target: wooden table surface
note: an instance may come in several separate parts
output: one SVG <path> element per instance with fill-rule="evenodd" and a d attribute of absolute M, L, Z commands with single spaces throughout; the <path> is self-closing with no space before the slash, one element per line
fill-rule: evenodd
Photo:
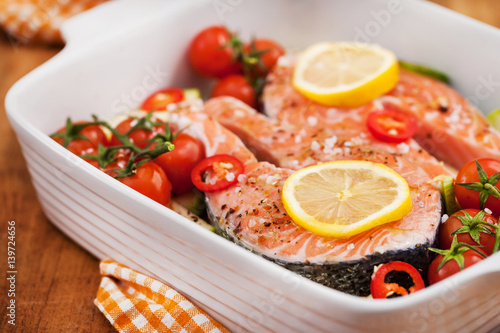
<path fill-rule="evenodd" d="M 6 307 L 8 287 L 6 278 L 0 278 L 0 331 L 31 332 L 111 332 L 115 330 L 93 304 L 100 279 L 97 260 L 73 242 L 50 223 L 44 215 L 38 202 L 27 171 L 15 134 L 8 123 L 2 101 L 0 108 L 0 154 L 1 158 L 0 171 L 0 201 L 2 205 L 0 211 L 0 267 L 2 272 L 7 272 L 7 233 L 8 221 L 15 221 L 16 261 L 17 274 L 15 287 L 16 311 L 16 326 L 7 324 Z M 2 99 L 15 81 L 56 54 L 61 49 L 38 46 L 14 46 L 5 35 L 0 34 L 0 95 Z M 437 3 L 497 27 L 500 27 L 500 0 L 433 0 Z"/>

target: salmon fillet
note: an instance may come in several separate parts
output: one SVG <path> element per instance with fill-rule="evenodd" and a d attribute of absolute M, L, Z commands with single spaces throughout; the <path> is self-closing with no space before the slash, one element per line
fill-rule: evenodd
<path fill-rule="evenodd" d="M 224 190 L 206 194 L 207 209 L 212 223 L 230 240 L 264 257 L 322 284 L 356 295 L 368 295 L 370 278 L 374 265 L 391 260 L 402 260 L 410 263 L 423 272 L 427 269 L 430 259 L 427 249 L 434 242 L 441 215 L 440 193 L 432 186 L 426 183 L 428 176 L 414 167 L 403 158 L 396 158 L 386 164 L 399 170 L 410 184 L 413 207 L 412 212 L 400 220 L 385 224 L 346 239 L 340 239 L 316 235 L 295 224 L 285 211 L 281 198 L 281 191 L 286 178 L 296 169 L 305 166 L 307 159 L 295 167 L 284 158 L 284 162 L 293 167 L 279 167 L 280 163 L 279 155 L 275 154 L 278 166 L 268 162 L 259 162 L 238 137 L 210 117 L 211 111 L 223 98 L 208 101 L 204 112 L 193 112 L 189 110 L 175 110 L 170 114 L 169 121 L 205 143 L 206 156 L 223 153 L 235 156 L 245 164 L 245 174 L 239 176 L 236 184 Z M 359 159 L 361 155 L 355 153 L 343 155 L 343 159 Z M 310 155 L 311 164 L 321 160 Z M 379 162 L 384 162 L 385 156 L 379 155 Z M 248 120 L 254 119 L 242 116 Z"/>
<path fill-rule="evenodd" d="M 413 140 L 408 140 L 408 159 L 420 164 L 431 177 L 450 171 L 436 165 L 439 163 L 432 155 L 457 169 L 474 158 L 488 157 L 500 159 L 500 135 L 487 122 L 483 115 L 471 104 L 451 88 L 433 79 L 404 70 L 400 70 L 400 80 L 392 91 L 368 104 L 357 108 L 338 108 L 325 106 L 307 99 L 292 87 L 291 83 L 294 63 L 297 55 L 283 56 L 268 77 L 263 94 L 264 113 L 285 123 L 310 127 L 329 128 L 338 133 L 345 133 L 353 138 L 361 133 L 367 133 L 375 145 L 383 145 L 386 151 L 395 152 L 396 144 L 380 142 L 370 135 L 365 124 L 367 116 L 371 111 L 383 109 L 388 106 L 416 116 L 419 125 L 419 129 Z M 426 154 L 419 153 L 422 148 L 426 150 Z"/>

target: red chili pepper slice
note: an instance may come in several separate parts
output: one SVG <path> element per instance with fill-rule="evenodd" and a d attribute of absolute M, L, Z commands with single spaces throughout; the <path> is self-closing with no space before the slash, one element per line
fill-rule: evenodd
<path fill-rule="evenodd" d="M 387 298 L 392 295 L 396 294 L 404 296 L 425 288 L 425 284 L 419 272 L 411 265 L 407 263 L 399 261 L 395 261 L 389 263 L 383 264 L 376 270 L 372 276 L 371 285 L 372 298 Z M 394 282 L 386 282 L 386 275 L 394 271 L 404 272 L 408 274 L 414 284 L 408 288 L 406 288 Z"/>
<path fill-rule="evenodd" d="M 176 103 L 182 101 L 184 98 L 184 94 L 182 89 L 176 88 L 167 88 L 155 92 L 146 99 L 141 106 L 141 109 L 151 112 L 156 111 L 165 110 L 168 104 Z"/>
<path fill-rule="evenodd" d="M 244 172 L 244 166 L 238 159 L 230 155 L 220 154 L 222 155 L 216 155 L 206 158 L 197 164 L 193 169 L 191 175 L 191 179 L 196 188 L 204 192 L 214 192 L 222 190 L 236 183 L 238 176 Z M 215 183 L 205 183 L 202 178 L 207 170 L 212 170 L 213 174 L 216 179 Z"/>
<path fill-rule="evenodd" d="M 372 111 L 367 118 L 367 127 L 374 137 L 382 141 L 396 143 L 400 143 L 405 141 L 412 137 L 417 131 L 418 127 L 417 120 L 412 116 L 400 111 L 389 109 Z"/>

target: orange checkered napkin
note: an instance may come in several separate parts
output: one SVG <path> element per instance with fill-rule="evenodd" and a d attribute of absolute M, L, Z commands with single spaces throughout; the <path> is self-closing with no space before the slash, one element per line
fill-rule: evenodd
<path fill-rule="evenodd" d="M 100 266 L 100 271 L 103 276 L 95 301 L 96 305 L 99 309 L 119 332 L 208 332 L 212 333 L 225 332 L 230 333 L 224 327 L 173 289 L 158 281 L 112 261 L 101 261 Z"/>
<path fill-rule="evenodd" d="M 8 34 L 21 43 L 39 43 L 60 44 L 63 43 L 59 28 L 63 21 L 83 11 L 93 7 L 108 0 L 0 0 L 0 25 Z"/>

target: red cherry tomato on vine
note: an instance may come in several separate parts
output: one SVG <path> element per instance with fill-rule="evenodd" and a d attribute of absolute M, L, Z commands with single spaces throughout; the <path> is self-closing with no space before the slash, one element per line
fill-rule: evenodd
<path fill-rule="evenodd" d="M 83 160 L 95 167 L 99 169 L 100 169 L 99 164 L 99 162 L 95 159 L 81 157 Z M 78 154 L 81 155 L 97 155 L 97 149 L 93 147 L 92 148 L 84 152 L 84 154 Z"/>
<path fill-rule="evenodd" d="M 238 99 L 242 101 L 248 105 L 254 108 L 256 107 L 256 97 L 254 88 L 251 86 L 243 75 L 229 75 L 218 82 L 215 86 L 211 93 L 211 97 L 230 96 Z"/>
<path fill-rule="evenodd" d="M 232 74 L 241 72 L 241 65 L 235 61 L 235 57 L 234 48 L 230 45 L 233 40 L 229 31 L 223 26 L 212 26 L 203 30 L 194 37 L 189 47 L 188 53 L 189 61 L 193 69 L 201 75 L 206 77 L 219 78 Z"/>
<path fill-rule="evenodd" d="M 171 183 L 173 191 L 176 195 L 181 195 L 192 190 L 194 186 L 191 180 L 191 172 L 198 163 L 205 158 L 205 151 L 204 146 L 200 141 L 185 133 L 179 133 L 173 142 L 175 147 L 172 151 L 162 154 L 155 159 L 155 162 L 162 167 Z"/>
<path fill-rule="evenodd" d="M 456 177 L 454 189 L 457 200 L 462 209 L 468 208 L 481 209 L 480 204 L 480 192 L 465 188 L 457 184 L 460 183 L 475 183 L 480 182 L 477 167 L 475 161 L 470 161 L 461 168 Z M 500 161 L 498 160 L 486 158 L 476 159 L 480 166 L 484 170 L 488 177 L 492 176 L 500 171 Z M 485 203 L 485 207 L 491 210 L 493 216 L 500 217 L 500 199 L 490 195 L 489 196 Z M 494 184 L 488 184 L 500 190 L 500 182 L 493 181 Z"/>
<path fill-rule="evenodd" d="M 182 89 L 176 88 L 167 88 L 155 92 L 148 97 L 142 104 L 140 109 L 150 112 L 155 111 L 166 110 L 167 104 L 178 103 L 184 99 L 184 94 Z"/>
<path fill-rule="evenodd" d="M 412 137 L 417 131 L 418 127 L 416 119 L 412 116 L 402 112 L 390 109 L 372 111 L 367 118 L 367 126 L 372 135 L 379 140 L 386 142 L 399 143 L 403 142 Z"/>
<path fill-rule="evenodd" d="M 373 298 L 388 298 L 392 296 L 404 296 L 416 292 L 425 288 L 425 284 L 418 270 L 411 265 L 407 263 L 399 261 L 395 261 L 389 263 L 383 264 L 379 266 L 372 276 L 371 285 L 371 293 Z M 407 286 L 397 282 L 398 281 L 390 281 L 390 272 L 403 272 L 407 274 L 409 282 Z"/>
<path fill-rule="evenodd" d="M 161 125 L 153 126 L 151 131 L 143 128 L 137 129 L 128 134 L 129 140 L 138 147 L 142 149 L 146 147 L 148 143 L 155 135 L 160 134 L 165 132 L 165 125 L 163 124 Z M 121 134 L 125 134 L 129 132 L 133 126 L 133 122 L 137 121 L 137 119 L 131 118 L 127 118 L 117 125 L 115 129 Z M 114 146 L 122 145 L 122 142 L 114 135 L 111 140 L 111 145 Z"/>
<path fill-rule="evenodd" d="M 94 148 L 101 144 L 105 146 L 109 145 L 107 137 L 99 125 L 90 125 L 83 128 L 79 133 L 81 135 L 87 138 L 89 140 L 81 139 L 77 138 L 70 141 L 66 148 L 75 154 L 78 155 L 88 154 Z M 54 137 L 53 139 L 60 144 L 63 145 L 64 141 L 64 137 Z M 56 133 L 65 133 L 67 130 L 66 126 L 59 129 Z M 72 124 L 77 125 L 82 124 L 87 122 L 85 121 L 79 121 Z"/>
<path fill-rule="evenodd" d="M 277 62 L 278 58 L 282 56 L 286 52 L 281 45 L 274 41 L 269 39 L 256 39 L 251 43 L 245 44 L 245 49 L 246 53 L 253 57 L 260 53 L 262 54 L 259 57 L 262 66 L 257 66 L 258 73 L 262 76 L 267 75 Z"/>
<path fill-rule="evenodd" d="M 91 142 L 81 139 L 75 139 L 70 142 L 66 148 L 73 153 L 77 155 L 82 155 L 90 153 L 95 147 Z"/>
<path fill-rule="evenodd" d="M 236 183 L 238 176 L 244 172 L 244 166 L 238 159 L 230 155 L 220 154 L 222 155 L 216 155 L 206 158 L 196 165 L 191 174 L 192 181 L 196 188 L 204 192 L 214 192 L 222 190 Z M 204 176 L 207 171 L 212 173 L 208 176 L 213 179 L 208 182 L 204 182 Z"/>
<path fill-rule="evenodd" d="M 113 177 L 118 173 L 115 172 L 111 170 L 120 169 L 124 169 L 127 165 L 128 162 L 130 158 L 130 152 L 127 150 L 119 150 L 114 156 L 114 161 L 113 161 L 106 166 L 103 170 L 105 172 L 109 175 Z"/>
<path fill-rule="evenodd" d="M 453 260 L 448 261 L 436 272 L 437 269 L 444 257 L 441 253 L 431 262 L 428 272 L 428 281 L 430 285 L 434 284 L 447 278 L 461 271 L 457 261 Z M 483 260 L 485 258 L 474 250 L 468 250 L 463 253 L 464 265 L 464 269 L 469 267 Z M 478 250 L 482 252 L 481 250 L 476 248 Z"/>
<path fill-rule="evenodd" d="M 460 211 L 454 214 L 450 217 L 441 225 L 439 233 L 440 248 L 445 249 L 450 249 L 453 239 L 452 233 L 461 228 L 464 227 L 464 223 L 459 218 L 459 216 L 463 217 L 467 214 L 473 217 L 482 211 L 475 209 L 465 209 L 464 211 Z M 479 244 L 473 239 L 469 233 L 457 233 L 457 242 L 464 243 L 476 246 L 482 245 L 481 249 L 488 255 L 492 254 L 495 242 L 495 236 L 479 230 L 478 235 L 479 239 Z M 485 213 L 482 220 L 494 225 L 498 225 L 498 220 L 492 215 Z M 480 230 L 484 230 L 484 228 L 493 231 L 491 227 L 487 226 L 479 226 L 475 227 Z M 465 218 L 465 225 L 468 225 L 468 221 L 472 221 L 472 219 Z"/>
<path fill-rule="evenodd" d="M 142 194 L 150 198 L 163 205 L 168 206 L 171 196 L 171 185 L 165 173 L 161 167 L 152 161 L 150 161 L 143 164 L 138 167 L 135 174 L 129 177 L 119 178 L 121 182 Z"/>
<path fill-rule="evenodd" d="M 110 170 L 119 169 L 124 169 L 126 166 L 130 157 L 130 152 L 125 149 L 121 149 L 114 154 L 112 161 L 108 163 L 105 167 L 101 168 L 97 159 L 89 157 L 82 157 L 82 159 L 90 164 L 113 177 L 118 173 Z M 98 148 L 92 148 L 91 150 L 87 151 L 85 155 L 92 155 L 98 157 Z"/>

